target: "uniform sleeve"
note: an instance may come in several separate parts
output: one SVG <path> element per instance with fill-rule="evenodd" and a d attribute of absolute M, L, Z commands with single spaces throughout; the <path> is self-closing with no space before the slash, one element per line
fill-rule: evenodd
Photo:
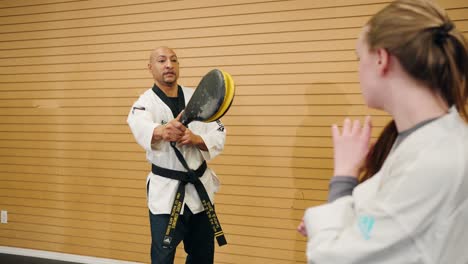
<path fill-rule="evenodd" d="M 153 132 L 156 127 L 161 124 L 154 123 L 153 120 L 152 115 L 149 110 L 149 104 L 145 102 L 144 98 L 140 97 L 133 105 L 128 115 L 127 122 L 137 143 L 147 151 L 158 148 L 160 143 L 154 144 L 152 146 L 151 141 L 153 136 Z"/>
<path fill-rule="evenodd" d="M 442 206 L 449 195 L 454 184 L 448 179 L 447 175 L 457 176 L 457 160 L 452 158 L 449 162 L 440 160 L 438 153 L 432 150 L 433 154 L 422 154 L 414 161 L 403 166 L 391 168 L 385 178 L 390 180 L 382 183 L 374 198 L 356 203 L 355 193 L 351 196 L 347 196 L 328 204 L 307 209 L 304 218 L 308 236 L 307 251 L 308 264 L 327 263 L 341 264 L 350 263 L 368 264 L 415 263 L 432 263 L 427 254 L 427 245 L 423 245 L 422 237 L 428 232 Z"/>
<path fill-rule="evenodd" d="M 205 160 L 211 160 L 217 156 L 223 151 L 226 137 L 226 130 L 224 126 L 220 120 L 206 124 L 203 133 L 200 133 L 200 135 L 204 141 L 207 147 L 208 151 L 201 151 L 203 156 Z"/>
<path fill-rule="evenodd" d="M 350 176 L 334 176 L 331 180 L 329 186 L 328 202 L 332 202 L 338 199 L 339 198 L 346 196 L 351 195 L 354 188 L 358 185 L 358 181 L 356 177 Z"/>

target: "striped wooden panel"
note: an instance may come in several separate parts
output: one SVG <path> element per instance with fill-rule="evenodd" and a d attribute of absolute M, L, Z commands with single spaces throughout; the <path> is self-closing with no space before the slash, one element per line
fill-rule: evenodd
<path fill-rule="evenodd" d="M 0 226 L 0 245 L 29 248 L 149 263 L 149 230 L 144 188 L 148 167 L 143 151 L 136 144 L 125 122 L 129 107 L 139 94 L 151 86 L 151 77 L 146 69 L 149 52 L 160 44 L 175 48 L 181 62 L 181 84 L 194 87 L 204 73 L 213 68 L 221 68 L 232 74 L 237 86 L 235 101 L 228 115 L 222 119 L 227 128 L 228 137 L 224 153 L 209 164 L 224 182 L 215 202 L 230 245 L 217 249 L 216 263 L 305 263 L 305 240 L 294 231 L 307 207 L 321 204 L 326 200 L 328 180 L 332 172 L 332 146 L 330 136 L 330 124 L 341 122 L 347 116 L 358 118 L 373 115 L 374 137 L 390 119 L 385 113 L 368 109 L 364 104 L 358 83 L 356 58 L 354 50 L 356 37 L 369 17 L 384 6 L 390 0 L 335 0 L 331 1 L 287 0 L 238 0 L 226 2 L 211 0 L 97 0 L 82 1 L 74 0 L 2 0 L 0 6 L 0 209 L 9 211 L 9 224 Z M 461 0 L 440 1 L 461 31 L 468 37 L 468 4 Z M 177 254 L 176 263 L 185 263 L 182 247 Z"/>

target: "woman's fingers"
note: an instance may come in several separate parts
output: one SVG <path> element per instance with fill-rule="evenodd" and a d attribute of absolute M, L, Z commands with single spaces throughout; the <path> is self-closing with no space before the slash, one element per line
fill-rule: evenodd
<path fill-rule="evenodd" d="M 337 125 L 332 125 L 332 130 L 334 149 L 334 171 L 335 175 L 358 176 L 360 167 L 369 149 L 371 130 L 371 122 L 370 117 L 367 116 L 363 124 L 358 120 L 351 121 L 351 119 L 346 118 L 343 123 L 343 127 L 341 131 Z"/>
<path fill-rule="evenodd" d="M 361 133 L 361 124 L 359 120 L 354 120 L 351 132 L 351 135 L 357 135 Z"/>
<path fill-rule="evenodd" d="M 366 139 L 370 140 L 372 127 L 372 123 L 371 118 L 370 116 L 366 116 L 363 127 L 361 136 Z"/>
<path fill-rule="evenodd" d="M 305 237 L 307 237 L 307 232 L 304 221 L 303 219 L 297 228 L 297 231 L 302 235 Z"/>
<path fill-rule="evenodd" d="M 343 121 L 342 135 L 349 135 L 351 133 L 352 129 L 352 122 L 349 118 L 345 118 L 344 123 Z"/>
<path fill-rule="evenodd" d="M 362 132 L 363 127 L 361 126 L 361 122 L 358 120 L 351 121 L 351 119 L 347 118 L 346 118 L 343 123 L 342 131 L 340 134 L 340 130 L 338 126 L 339 125 L 333 124 L 332 127 L 332 135 L 335 139 L 336 138 L 340 136 L 349 136 L 358 135 L 362 133 L 363 131 Z M 364 125 L 370 124 L 370 117 L 367 117 Z"/>
<path fill-rule="evenodd" d="M 340 131 L 338 127 L 338 125 L 334 124 L 332 126 L 332 134 L 333 140 L 335 140 L 339 138 L 340 136 Z"/>

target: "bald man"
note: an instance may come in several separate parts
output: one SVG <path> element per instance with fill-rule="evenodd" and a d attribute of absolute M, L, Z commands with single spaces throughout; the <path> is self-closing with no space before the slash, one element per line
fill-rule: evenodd
<path fill-rule="evenodd" d="M 153 264 L 166 264 L 173 263 L 177 246 L 182 240 L 187 254 L 186 263 L 199 264 L 213 264 L 214 252 L 214 232 L 194 184 L 182 181 L 179 177 L 186 177 L 183 173 L 187 171 L 177 156 L 177 151 L 181 154 L 190 168 L 201 183 L 209 197 L 208 199 L 213 203 L 214 193 L 218 190 L 219 181 L 216 175 L 206 164 L 206 160 L 210 160 L 220 154 L 224 147 L 226 132 L 221 122 L 204 123 L 196 121 L 192 122 L 186 127 L 179 121 L 180 115 L 195 90 L 178 85 L 179 71 L 179 61 L 175 52 L 167 47 L 160 47 L 151 52 L 148 68 L 154 79 L 154 85 L 139 97 L 130 110 L 127 121 L 138 144 L 145 149 L 147 159 L 151 164 L 151 171 L 147 177 L 147 198 L 152 239 L 151 250 L 151 260 Z M 180 206 L 180 213 L 175 214 L 172 209 Z M 176 142 L 175 146 L 170 142 Z"/>

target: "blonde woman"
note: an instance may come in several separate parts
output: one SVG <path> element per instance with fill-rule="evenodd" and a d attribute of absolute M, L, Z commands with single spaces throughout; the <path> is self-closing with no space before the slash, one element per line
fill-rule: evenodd
<path fill-rule="evenodd" d="M 370 19 L 359 37 L 356 50 L 359 58 L 359 75 L 363 95 L 366 103 L 369 107 L 386 111 L 393 119 L 376 145 L 370 150 L 371 123 L 368 117 L 362 126 L 359 121 L 345 120 L 341 129 L 334 125 L 332 131 L 334 146 L 334 176 L 331 182 L 330 192 L 339 196 L 331 198 L 328 204 L 307 209 L 304 216 L 304 220 L 298 228 L 299 232 L 308 237 L 307 250 L 308 263 L 333 264 L 348 263 L 371 264 L 463 264 L 468 263 L 468 142 L 468 114 L 466 109 L 468 94 L 468 53 L 467 42 L 443 10 L 430 0 L 400 0 L 391 3 Z M 377 172 L 367 176 L 364 182 L 357 184 L 361 170 Z M 393 134 L 397 137 L 385 137 L 386 133 Z M 382 152 L 382 147 L 390 150 Z M 344 186 L 345 190 L 336 191 Z"/>

